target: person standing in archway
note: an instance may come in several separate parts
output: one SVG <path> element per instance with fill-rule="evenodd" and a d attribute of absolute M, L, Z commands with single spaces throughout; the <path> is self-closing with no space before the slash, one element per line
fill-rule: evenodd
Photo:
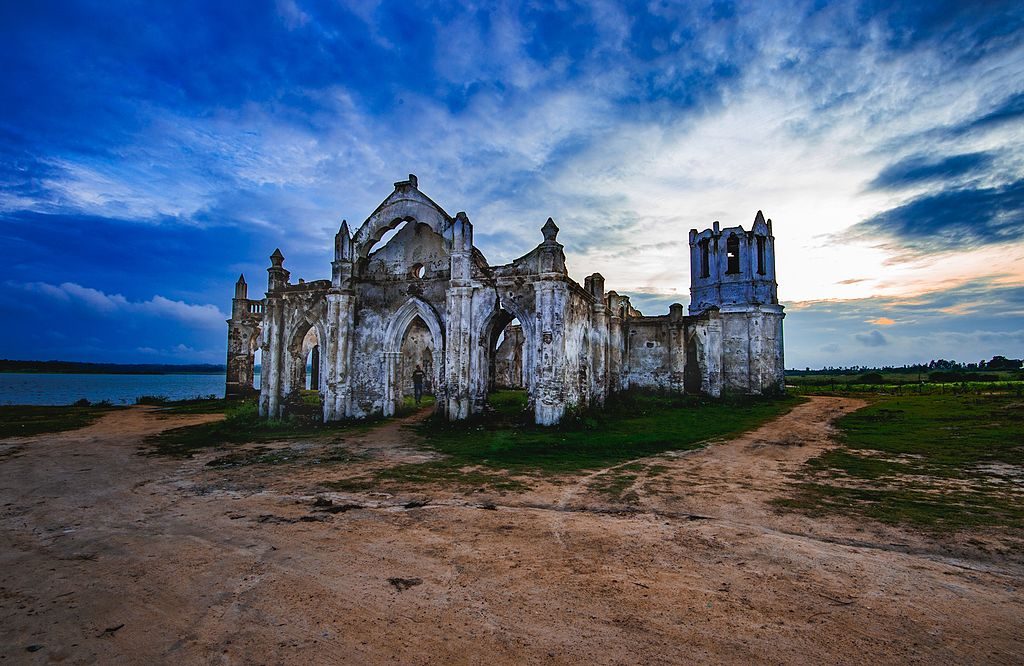
<path fill-rule="evenodd" d="M 425 374 L 418 363 L 412 375 L 414 390 L 414 397 L 416 406 L 420 405 L 421 400 L 423 393 L 423 385 Z"/>

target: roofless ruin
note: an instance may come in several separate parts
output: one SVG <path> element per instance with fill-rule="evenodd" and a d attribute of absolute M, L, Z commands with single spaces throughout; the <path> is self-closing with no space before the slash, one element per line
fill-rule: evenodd
<path fill-rule="evenodd" d="M 451 216 L 418 189 L 417 177 L 409 175 L 352 234 L 344 220 L 336 236 L 331 280 L 292 283 L 280 249 L 271 254 L 266 297 L 249 300 L 244 276 L 237 281 L 228 328 L 227 397 L 253 393 L 254 355 L 261 349 L 260 415 L 282 417 L 306 383 L 307 358 L 312 358 L 311 387 L 320 389 L 324 421 L 394 414 L 409 391 L 412 373 L 417 364 L 426 372 L 439 412 L 454 421 L 485 411 L 489 393 L 497 387 L 526 388 L 536 424 L 557 424 L 569 408 L 600 406 L 614 392 L 636 387 L 705 395 L 774 393 L 784 390 L 783 307 L 778 303 L 771 221 L 758 212 L 749 231 L 741 226 L 690 231 L 691 301 L 687 315 L 680 304 L 673 304 L 666 315 L 645 316 L 631 306 L 629 297 L 605 289 L 605 278 L 596 272 L 579 284 L 569 277 L 557 227 L 550 217 L 541 229 L 543 240 L 533 250 L 508 264 L 492 267 L 473 243 L 473 225 L 463 211 Z M 381 247 L 377 247 L 391 229 L 400 229 Z"/>

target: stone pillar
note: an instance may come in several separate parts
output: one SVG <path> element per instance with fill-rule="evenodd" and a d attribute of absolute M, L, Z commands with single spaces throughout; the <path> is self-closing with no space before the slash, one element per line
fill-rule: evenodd
<path fill-rule="evenodd" d="M 451 258 L 451 280 L 447 295 L 446 339 L 445 362 L 447 416 L 449 420 L 461 420 L 469 417 L 472 410 L 472 350 L 473 338 L 472 303 L 473 294 L 472 267 L 473 227 L 465 213 L 460 211 L 456 216 L 452 229 L 453 239 Z"/>
<path fill-rule="evenodd" d="M 704 394 L 716 398 L 722 396 L 723 380 L 722 356 L 723 346 L 723 325 L 721 316 L 715 309 L 708 312 L 707 332 L 706 341 L 703 349 L 704 361 L 704 369 L 701 389 Z"/>
<path fill-rule="evenodd" d="M 387 417 L 394 416 L 402 398 L 402 393 L 400 385 L 399 370 L 401 351 L 384 351 L 382 355 L 382 370 L 384 378 L 383 414 Z"/>
<path fill-rule="evenodd" d="M 607 382 L 609 394 L 623 390 L 623 359 L 624 351 L 622 329 L 622 320 L 613 302 L 608 315 L 608 341 Z"/>
<path fill-rule="evenodd" d="M 679 393 L 684 393 L 686 362 L 686 327 L 683 320 L 683 308 L 681 304 L 675 303 L 670 306 L 668 331 L 669 355 L 670 390 Z"/>
<path fill-rule="evenodd" d="M 445 358 L 446 370 L 446 378 L 447 415 L 449 420 L 463 420 L 471 414 L 473 398 L 471 389 L 472 363 L 472 300 L 473 288 L 468 286 L 454 286 L 449 288 L 447 299 L 447 333 Z"/>
<path fill-rule="evenodd" d="M 282 333 L 283 323 L 283 304 L 280 297 L 268 296 L 264 318 L 264 343 L 262 359 L 262 368 L 260 410 L 260 415 L 269 418 L 279 418 L 282 414 L 282 398 L 281 394 L 283 363 Z"/>
<path fill-rule="evenodd" d="M 332 289 L 327 295 L 327 339 L 321 352 L 324 356 L 322 363 L 325 375 L 321 380 L 323 387 L 324 421 L 336 421 L 351 416 L 350 370 L 353 312 L 355 304 L 353 293 L 347 290 Z"/>
<path fill-rule="evenodd" d="M 535 403 L 535 422 L 540 425 L 553 425 L 558 423 L 563 416 L 566 408 L 565 391 L 565 350 L 564 317 L 568 295 L 565 284 L 559 281 L 543 280 L 535 284 L 538 311 L 540 315 L 538 332 L 540 336 L 538 373 L 535 379 L 537 383 L 537 393 Z"/>

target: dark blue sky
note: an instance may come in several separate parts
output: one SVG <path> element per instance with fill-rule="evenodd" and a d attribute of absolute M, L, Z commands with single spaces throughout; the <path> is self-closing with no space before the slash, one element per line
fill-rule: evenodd
<path fill-rule="evenodd" d="M 280 246 L 295 277 L 326 278 L 333 234 L 342 217 L 357 226 L 407 173 L 417 173 L 423 190 L 451 212 L 468 211 L 481 249 L 493 262 L 505 262 L 533 248 L 548 214 L 558 221 L 574 278 L 597 270 L 652 315 L 687 299 L 686 231 L 713 222 L 749 224 L 758 208 L 775 220 L 781 298 L 789 304 L 786 355 L 790 367 L 1024 354 L 1024 17 L 1018 3 L 751 2 L 353 3 L 282 0 L 275 2 L 76 3 L 41 2 L 0 4 L 0 240 L 9 260 L 0 301 L 0 357 L 136 362 L 222 362 L 232 284 L 242 270 L 259 293 L 269 252 Z"/>

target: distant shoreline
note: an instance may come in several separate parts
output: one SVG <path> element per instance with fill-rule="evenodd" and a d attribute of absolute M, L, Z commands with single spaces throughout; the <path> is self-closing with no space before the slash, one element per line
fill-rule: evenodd
<path fill-rule="evenodd" d="M 197 374 L 211 375 L 226 373 L 226 366 L 214 364 L 127 364 L 56 361 L 25 361 L 0 359 L 0 373 L 24 374 L 105 374 L 142 375 Z"/>

